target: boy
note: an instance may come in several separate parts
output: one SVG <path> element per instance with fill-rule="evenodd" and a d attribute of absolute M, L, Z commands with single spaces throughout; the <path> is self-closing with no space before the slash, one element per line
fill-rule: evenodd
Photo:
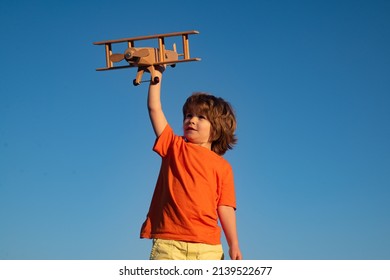
<path fill-rule="evenodd" d="M 218 218 L 221 224 L 229 246 L 229 254 L 231 259 L 236 260 L 242 259 L 236 228 L 235 201 L 233 174 L 230 164 L 221 156 L 237 142 L 234 133 L 236 126 L 236 120 L 232 109 L 229 104 L 222 99 L 210 95 L 199 93 L 189 97 L 183 107 L 184 120 L 183 125 L 184 136 L 180 137 L 174 134 L 166 119 L 162 109 L 160 97 L 163 67 L 155 70 L 161 82 L 149 85 L 148 96 L 148 109 L 150 118 L 156 137 L 156 141 L 153 150 L 162 157 L 162 164 L 147 217 L 142 226 L 140 237 L 153 239 L 153 245 L 149 259 L 158 260 L 178 260 L 191 259 L 208 260 L 224 258 L 222 247 L 220 240 L 221 231 L 218 225 Z"/>

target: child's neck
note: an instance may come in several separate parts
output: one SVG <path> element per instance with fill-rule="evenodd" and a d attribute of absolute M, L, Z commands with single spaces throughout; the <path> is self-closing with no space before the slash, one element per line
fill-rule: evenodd
<path fill-rule="evenodd" d="M 209 150 L 211 150 L 212 144 L 211 142 L 198 143 L 194 143 L 185 138 L 185 141 L 194 145 L 195 145 L 205 148 Z"/>

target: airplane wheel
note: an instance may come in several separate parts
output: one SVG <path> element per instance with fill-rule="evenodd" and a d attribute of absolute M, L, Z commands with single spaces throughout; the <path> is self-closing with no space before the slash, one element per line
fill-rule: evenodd
<path fill-rule="evenodd" d="M 137 86 L 141 83 L 137 83 L 136 80 L 136 79 L 133 80 L 133 85 L 136 86 Z"/>
<path fill-rule="evenodd" d="M 153 81 L 154 84 L 158 84 L 160 81 L 159 77 L 155 77 L 154 76 Z"/>

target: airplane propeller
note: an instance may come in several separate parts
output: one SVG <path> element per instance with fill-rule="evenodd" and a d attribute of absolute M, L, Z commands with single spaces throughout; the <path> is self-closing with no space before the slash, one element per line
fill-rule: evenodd
<path fill-rule="evenodd" d="M 110 56 L 110 60 L 113 62 L 119 62 L 123 60 L 123 59 L 130 60 L 134 60 L 134 58 L 138 58 L 145 57 L 149 55 L 149 50 L 147 49 L 140 49 L 128 48 L 124 54 L 122 54 L 116 53 L 118 54 L 113 54 Z"/>

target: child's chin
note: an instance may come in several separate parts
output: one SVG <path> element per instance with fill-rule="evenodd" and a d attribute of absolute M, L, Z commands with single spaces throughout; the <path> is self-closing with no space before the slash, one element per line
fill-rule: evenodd
<path fill-rule="evenodd" d="M 186 141 L 193 144 L 197 144 L 194 142 L 196 142 L 193 138 L 186 136 L 185 137 Z"/>

